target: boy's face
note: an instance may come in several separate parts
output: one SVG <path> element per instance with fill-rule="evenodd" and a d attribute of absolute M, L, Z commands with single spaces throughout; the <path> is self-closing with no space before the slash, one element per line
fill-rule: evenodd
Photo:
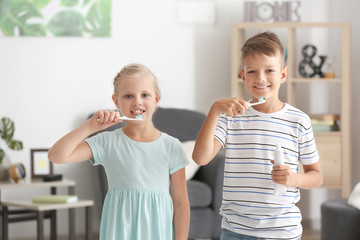
<path fill-rule="evenodd" d="M 159 101 L 159 98 L 156 96 L 153 81 L 148 77 L 144 75 L 139 75 L 139 76 L 127 78 L 122 80 L 117 87 L 116 92 L 113 96 L 113 100 L 115 104 L 120 110 L 122 114 L 128 117 L 135 118 L 138 114 L 142 115 L 143 120 L 151 120 L 156 108 Z"/>
<path fill-rule="evenodd" d="M 276 101 L 278 100 L 279 89 L 281 84 L 286 81 L 287 71 L 288 71 L 287 67 L 282 68 L 282 60 L 279 52 L 273 56 L 269 56 L 259 53 L 247 56 L 244 63 L 244 70 L 240 72 L 241 77 L 245 83 L 246 86 L 253 99 L 258 99 L 263 96 L 267 101 L 272 99 Z"/>

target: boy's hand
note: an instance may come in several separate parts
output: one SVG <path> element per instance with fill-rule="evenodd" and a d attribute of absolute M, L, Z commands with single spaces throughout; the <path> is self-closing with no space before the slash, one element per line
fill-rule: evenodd
<path fill-rule="evenodd" d="M 242 99 L 234 97 L 232 98 L 227 98 L 218 100 L 214 103 L 212 107 L 218 114 L 222 114 L 223 113 L 233 117 L 239 114 L 243 114 L 248 108 L 249 107 L 247 103 L 247 102 Z"/>
<path fill-rule="evenodd" d="M 296 173 L 295 173 L 291 170 L 290 166 L 283 164 L 279 165 L 274 165 L 271 173 L 273 182 L 287 186 L 296 186 Z M 274 160 L 271 160 L 271 163 L 274 164 Z"/>

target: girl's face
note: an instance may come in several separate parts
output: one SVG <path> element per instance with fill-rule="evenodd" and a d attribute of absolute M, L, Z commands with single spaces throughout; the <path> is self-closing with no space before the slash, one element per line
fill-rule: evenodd
<path fill-rule="evenodd" d="M 132 118 L 136 118 L 137 115 L 140 114 L 144 120 L 152 120 L 152 116 L 155 111 L 159 101 L 159 97 L 156 96 L 153 82 L 150 78 L 143 74 L 138 75 L 133 77 L 129 77 L 121 80 L 121 82 L 117 85 L 116 94 L 113 95 L 113 100 L 118 109 L 120 109 L 121 113 L 126 116 Z"/>
<path fill-rule="evenodd" d="M 251 55 L 246 57 L 244 65 L 244 71 L 240 72 L 242 78 L 245 83 L 248 90 L 254 100 L 264 97 L 267 101 L 272 100 L 277 101 L 279 92 L 280 85 L 286 80 L 287 72 L 287 67 L 282 68 L 282 63 L 281 58 L 279 53 L 274 56 L 268 56 L 264 54 L 257 54 Z"/>

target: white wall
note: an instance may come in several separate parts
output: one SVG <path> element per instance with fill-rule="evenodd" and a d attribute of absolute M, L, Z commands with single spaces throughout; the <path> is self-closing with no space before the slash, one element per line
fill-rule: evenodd
<path fill-rule="evenodd" d="M 10 38 L 6 37 L 0 38 L 0 116 L 10 116 L 16 123 L 15 137 L 24 142 L 24 150 L 20 152 L 6 151 L 13 162 L 22 162 L 29 170 L 30 164 L 30 148 L 49 148 L 57 139 L 83 122 L 91 112 L 104 108 L 114 108 L 111 98 L 112 90 L 111 80 L 123 66 L 131 62 L 140 62 L 148 66 L 158 78 L 163 95 L 160 105 L 164 107 L 175 107 L 192 109 L 206 113 L 215 99 L 230 96 L 230 59 L 231 23 L 243 21 L 243 1 L 235 0 L 216 0 L 216 23 L 212 25 L 182 25 L 177 22 L 177 0 L 123 0 L 112 2 L 112 22 L 113 36 L 109 38 Z M 355 25 L 360 19 L 354 9 L 359 9 L 359 3 L 355 0 L 342 1 L 336 0 L 329 2 L 325 0 L 318 1 L 302 0 L 302 21 L 349 21 L 353 22 L 353 45 L 359 42 L 359 27 Z M 93 175 L 94 168 L 87 162 L 68 165 L 55 165 L 55 172 L 77 182 L 76 193 L 83 198 L 96 199 L 93 228 L 98 231 L 100 215 L 98 190 Z M 319 207 L 322 201 L 330 197 L 338 196 L 339 192 L 320 189 L 310 192 L 305 190 L 300 205 L 306 218 L 320 219 Z M 34 233 L 35 223 L 19 223 L 10 225 L 10 235 L 16 238 Z M 9 199 L 16 197 L 29 196 L 40 193 L 39 189 L 35 191 L 15 192 L 4 192 L 2 198 Z M 354 107 L 359 101 L 354 90 L 359 88 L 359 83 L 353 80 L 353 100 L 354 119 L 359 116 L 359 109 Z M 59 234 L 67 233 L 66 213 L 59 213 Z M 353 48 L 353 63 L 359 62 L 360 55 L 358 48 Z M 77 221 L 83 222 L 83 211 L 77 211 Z M 353 155 L 355 160 L 360 155 L 354 144 Z M 359 76 L 359 70 L 353 67 L 353 79 Z M 77 232 L 84 232 L 83 224 L 77 224 Z M 353 138 L 354 142 L 359 142 L 359 137 L 354 134 Z M 353 128 L 359 132 L 359 127 L 353 122 Z M 29 230 L 19 232 L 19 226 Z M 354 166 L 359 170 L 359 164 L 354 161 Z M 360 180 L 357 175 L 353 181 Z"/>
<path fill-rule="evenodd" d="M 351 97 L 352 103 L 351 107 L 352 121 L 351 128 L 352 126 L 352 155 L 353 163 L 352 174 L 353 186 L 360 181 L 360 176 L 359 172 L 360 168 L 360 151 L 358 145 L 360 141 L 360 125 L 356 122 L 360 117 L 360 110 L 359 105 L 360 101 L 358 96 L 360 87 L 360 83 L 359 79 L 360 75 L 360 70 L 358 64 L 360 61 L 360 51 L 359 47 L 360 39 L 360 28 L 359 24 L 360 20 L 360 16 L 359 12 L 360 6 L 360 1 L 354 0 L 341 1 L 339 0 L 331 0 L 331 4 L 330 15 L 332 21 L 347 21 L 351 23 L 351 42 L 352 46 L 351 51 L 351 71 L 352 85 Z"/>

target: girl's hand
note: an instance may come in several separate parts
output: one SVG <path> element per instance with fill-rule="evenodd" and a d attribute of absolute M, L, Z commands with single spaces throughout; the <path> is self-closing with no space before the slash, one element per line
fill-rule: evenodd
<path fill-rule="evenodd" d="M 274 165 L 271 173 L 272 175 L 272 180 L 276 183 L 281 184 L 287 186 L 296 186 L 296 176 L 297 174 L 292 171 L 290 167 L 290 166 L 283 164 L 279 165 Z M 274 164 L 274 160 L 271 160 L 271 163 Z"/>
<path fill-rule="evenodd" d="M 121 114 L 117 111 L 113 111 L 101 110 L 99 111 L 97 111 L 90 119 L 92 126 L 97 129 L 97 131 L 107 128 L 120 122 L 122 122 L 122 119 L 119 119 L 120 115 Z"/>
<path fill-rule="evenodd" d="M 214 103 L 212 107 L 218 114 L 222 114 L 223 113 L 233 117 L 239 114 L 243 114 L 248 108 L 249 107 L 247 103 L 247 102 L 242 99 L 234 97 L 232 98 L 227 98 L 218 100 Z"/>

